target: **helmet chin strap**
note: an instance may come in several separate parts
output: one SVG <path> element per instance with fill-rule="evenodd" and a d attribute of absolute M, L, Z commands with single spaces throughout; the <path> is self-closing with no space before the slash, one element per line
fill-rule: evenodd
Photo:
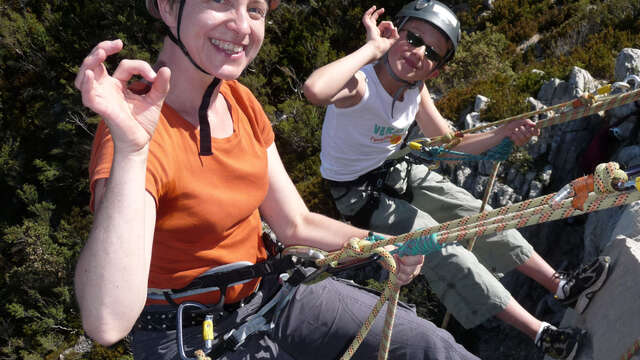
<path fill-rule="evenodd" d="M 212 81 L 204 92 L 198 113 L 200 133 L 200 147 L 199 156 L 208 156 L 212 155 L 211 132 L 208 116 L 208 110 L 214 90 L 220 84 L 220 79 L 214 76 L 213 77 Z M 180 38 L 180 31 L 185 0 L 181 0 L 179 7 L 177 27 L 177 37 L 169 30 L 167 31 L 169 39 L 173 41 L 181 50 L 183 53 L 198 70 L 207 75 L 213 76 L 205 70 L 194 61 Z"/>
<path fill-rule="evenodd" d="M 422 84 L 422 81 L 410 82 L 400 78 L 395 73 L 391 67 L 388 58 L 388 52 L 383 57 L 383 61 L 386 69 L 390 75 L 394 80 L 403 84 L 398 90 L 396 90 L 393 96 L 393 100 L 391 110 L 391 117 L 393 120 L 394 107 L 397 100 L 402 94 L 405 90 L 415 88 Z"/>

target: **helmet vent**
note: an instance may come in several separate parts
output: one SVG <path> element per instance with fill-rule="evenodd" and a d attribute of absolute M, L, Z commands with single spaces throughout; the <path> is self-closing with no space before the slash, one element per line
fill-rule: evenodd
<path fill-rule="evenodd" d="M 418 0 L 415 5 L 415 9 L 418 10 L 422 9 L 428 5 L 431 1 L 432 0 Z"/>

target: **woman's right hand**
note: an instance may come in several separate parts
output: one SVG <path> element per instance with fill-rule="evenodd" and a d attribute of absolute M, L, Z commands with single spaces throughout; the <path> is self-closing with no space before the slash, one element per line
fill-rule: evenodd
<path fill-rule="evenodd" d="M 102 117 L 108 126 L 113 138 L 115 148 L 127 152 L 134 153 L 146 148 L 150 140 L 158 121 L 163 102 L 169 90 L 170 69 L 163 67 L 156 73 L 148 63 L 140 60 L 122 60 L 111 76 L 107 71 L 104 62 L 108 56 L 118 53 L 124 45 L 121 40 L 100 42 L 84 60 L 79 70 L 74 83 L 77 89 L 81 91 L 83 104 L 91 109 Z M 147 81 L 152 84 L 150 91 L 142 95 L 137 95 L 128 89 L 128 81 L 135 75 L 139 75 Z"/>
<path fill-rule="evenodd" d="M 399 38 L 398 30 L 395 27 L 391 21 L 383 21 L 379 24 L 376 23 L 380 15 L 384 13 L 384 8 L 376 9 L 376 6 L 373 6 L 367 10 L 363 16 L 362 21 L 365 27 L 367 34 L 367 42 L 373 45 L 380 57 L 386 53 L 389 49 Z"/>

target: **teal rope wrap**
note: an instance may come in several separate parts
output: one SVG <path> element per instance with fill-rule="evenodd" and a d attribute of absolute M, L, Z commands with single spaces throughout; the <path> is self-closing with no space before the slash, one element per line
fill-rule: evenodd
<path fill-rule="evenodd" d="M 382 235 L 376 234 L 370 231 L 366 237 L 363 239 L 370 242 L 374 242 L 386 239 Z"/>
<path fill-rule="evenodd" d="M 428 236 L 422 236 L 406 241 L 403 245 L 396 249 L 391 252 L 391 254 L 397 254 L 400 256 L 427 255 L 443 248 L 446 244 L 440 244 L 437 240 L 437 232 Z"/>
<path fill-rule="evenodd" d="M 415 154 L 428 161 L 476 161 L 484 160 L 501 161 L 505 161 L 509 156 L 513 150 L 513 143 L 509 138 L 505 138 L 501 143 L 482 154 L 478 155 L 471 154 L 450 150 L 440 146 L 428 148 L 424 148 L 419 151 L 411 151 Z M 445 154 L 456 155 L 456 157 L 440 157 L 441 154 Z"/>

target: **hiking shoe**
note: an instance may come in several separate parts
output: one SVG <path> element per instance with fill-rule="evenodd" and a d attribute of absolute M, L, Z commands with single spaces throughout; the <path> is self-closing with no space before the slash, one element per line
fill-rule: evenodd
<path fill-rule="evenodd" d="M 542 331 L 536 345 L 545 354 L 555 359 L 572 360 L 575 356 L 586 331 L 575 327 L 567 328 L 556 328 L 548 324 Z"/>
<path fill-rule="evenodd" d="M 594 294 L 599 290 L 605 281 L 607 276 L 610 262 L 609 256 L 600 256 L 588 264 L 583 265 L 573 272 L 557 272 L 554 276 L 566 281 L 561 290 L 564 294 L 564 298 L 560 299 L 556 295 L 556 299 L 564 305 L 569 306 L 575 304 L 575 310 L 582 313 L 589 303 Z"/>

